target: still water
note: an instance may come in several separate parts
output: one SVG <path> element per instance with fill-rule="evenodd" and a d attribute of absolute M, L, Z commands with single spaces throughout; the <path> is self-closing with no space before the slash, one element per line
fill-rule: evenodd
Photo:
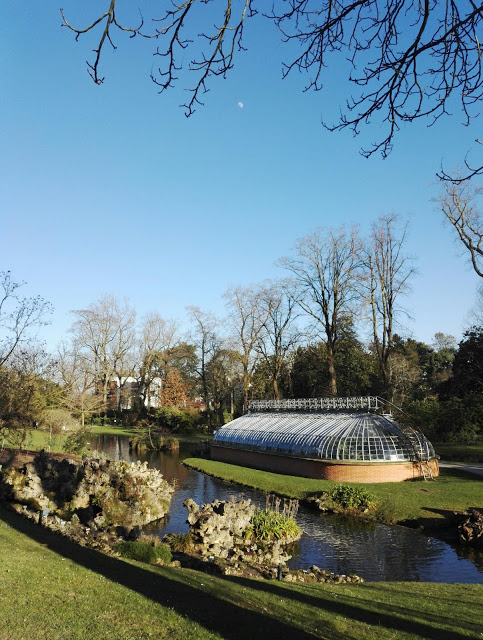
<path fill-rule="evenodd" d="M 483 553 L 465 549 L 456 550 L 448 544 L 403 527 L 378 525 L 351 518 L 321 515 L 309 509 L 301 508 L 296 518 L 304 533 L 288 566 L 292 568 L 308 568 L 313 564 L 337 574 L 358 574 L 368 581 L 418 581 L 452 583 L 483 583 Z M 135 455 L 130 451 L 128 438 L 116 436 L 104 436 L 91 439 L 90 449 L 104 452 L 108 457 L 132 461 L 136 459 L 146 460 L 150 467 L 158 468 L 167 480 L 176 484 L 169 515 L 162 520 L 149 526 L 149 532 L 161 535 L 174 532 L 183 533 L 188 532 L 187 512 L 182 502 L 189 497 L 199 504 L 212 502 L 215 498 L 226 501 L 231 496 L 244 496 L 259 506 L 265 507 L 265 494 L 206 476 L 182 465 L 182 459 L 196 455 L 194 448 L 184 447 L 177 453 L 148 452 L 144 455 Z"/>

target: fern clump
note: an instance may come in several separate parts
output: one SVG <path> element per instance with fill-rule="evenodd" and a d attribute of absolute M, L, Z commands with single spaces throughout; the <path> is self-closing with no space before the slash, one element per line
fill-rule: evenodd
<path fill-rule="evenodd" d="M 297 539 L 301 534 L 301 529 L 294 520 L 282 514 L 273 511 L 257 510 L 254 515 L 248 528 L 245 532 L 245 539 L 250 540 L 266 542 L 285 539 L 290 540 Z"/>
<path fill-rule="evenodd" d="M 164 539 L 169 546 L 173 552 L 186 553 L 191 553 L 194 548 L 193 540 L 191 534 L 188 532 L 184 534 L 173 533 L 166 535 Z"/>
<path fill-rule="evenodd" d="M 283 501 L 283 506 L 281 509 L 282 501 L 280 498 L 273 496 L 267 496 L 266 508 L 255 511 L 250 523 L 244 534 L 245 540 L 250 540 L 264 542 L 272 542 L 276 540 L 281 540 L 294 541 L 301 537 L 302 531 L 295 521 L 295 517 L 298 510 L 298 500 Z"/>

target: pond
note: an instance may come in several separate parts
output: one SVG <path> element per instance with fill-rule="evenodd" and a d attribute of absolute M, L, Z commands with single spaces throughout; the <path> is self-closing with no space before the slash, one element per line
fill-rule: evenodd
<path fill-rule="evenodd" d="M 456 549 L 437 539 L 426 536 L 405 527 L 379 525 L 352 518 L 322 515 L 314 511 L 301 507 L 296 519 L 304 532 L 288 567 L 307 569 L 314 564 L 326 570 L 339 574 L 358 574 L 368 581 L 416 581 L 454 583 L 483 583 L 483 553 L 468 549 Z M 176 484 L 169 515 L 160 521 L 150 525 L 144 529 L 161 536 L 172 532 L 183 533 L 188 531 L 187 512 L 182 502 L 189 497 L 199 504 L 211 502 L 215 499 L 223 500 L 242 495 L 261 507 L 265 507 L 265 493 L 253 490 L 207 476 L 186 467 L 182 463 L 184 458 L 196 455 L 196 446 L 184 446 L 176 453 L 148 452 L 144 455 L 135 455 L 129 450 L 129 438 L 118 436 L 99 436 L 91 438 L 90 449 L 104 452 L 108 457 L 132 461 L 137 459 L 146 460 L 150 467 L 159 469 L 167 480 Z"/>

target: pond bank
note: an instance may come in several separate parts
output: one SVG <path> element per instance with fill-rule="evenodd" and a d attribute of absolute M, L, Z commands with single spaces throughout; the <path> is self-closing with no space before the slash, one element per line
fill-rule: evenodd
<path fill-rule="evenodd" d="M 458 542 L 457 524 L 462 519 L 454 513 L 465 513 L 474 508 L 483 505 L 483 483 L 478 479 L 458 470 L 445 469 L 436 481 L 392 483 L 363 484 L 364 488 L 373 495 L 379 504 L 378 509 L 371 515 L 350 513 L 359 517 L 372 519 L 385 524 L 397 524 L 412 528 L 452 543 Z M 313 502 L 309 498 L 333 488 L 335 484 L 328 481 L 282 475 L 199 458 L 186 458 L 183 464 L 202 473 L 227 481 L 289 498 L 295 498 L 313 508 Z"/>
<path fill-rule="evenodd" d="M 299 569 L 306 570 L 314 564 L 333 574 L 356 574 L 371 582 L 390 581 L 414 581 L 448 583 L 481 583 L 483 579 L 483 555 L 470 548 L 462 547 L 456 548 L 432 537 L 428 537 L 407 527 L 388 526 L 360 519 L 333 515 L 319 515 L 317 511 L 301 507 L 297 516 L 297 521 L 304 532 L 294 556 L 287 564 L 291 570 Z M 186 512 L 183 502 L 186 498 L 194 498 L 198 504 L 211 503 L 214 499 L 227 500 L 242 496 L 251 498 L 254 504 L 263 507 L 266 502 L 266 494 L 278 483 L 280 495 L 294 481 L 313 482 L 307 479 L 273 475 L 269 485 L 258 490 L 223 481 L 196 471 L 182 464 L 183 460 L 198 455 L 195 447 L 184 447 L 177 453 L 148 452 L 142 459 L 151 467 L 159 469 L 165 478 L 176 486 L 169 514 L 164 520 L 153 524 L 146 533 L 161 537 L 170 533 L 183 533 L 187 531 Z M 92 449 L 102 451 L 110 458 L 136 461 L 129 447 L 129 439 L 113 436 L 94 439 L 91 444 Z M 320 490 L 320 484 L 308 488 L 314 492 Z M 414 488 L 425 488 L 420 483 L 411 483 Z"/>
<path fill-rule="evenodd" d="M 296 519 L 304 532 L 294 555 L 287 565 L 292 569 L 306 569 L 315 565 L 335 574 L 356 574 L 371 582 L 388 581 L 407 581 L 481 583 L 483 578 L 483 555 L 472 548 L 450 546 L 446 543 L 407 527 L 395 527 L 360 519 L 334 515 L 323 515 L 314 510 L 301 506 Z M 233 496 L 237 499 L 242 495 L 249 498 L 261 508 L 266 504 L 266 494 L 275 491 L 282 495 L 290 489 L 295 497 L 320 492 L 320 481 L 272 474 L 262 474 L 265 484 L 256 489 L 240 486 L 238 477 L 230 483 L 199 472 L 181 463 L 186 459 L 200 458 L 197 446 L 182 447 L 178 453 L 148 453 L 144 459 L 153 467 L 158 468 L 168 481 L 177 484 L 168 518 L 149 529 L 150 533 L 161 537 L 170 533 L 183 533 L 187 531 L 186 510 L 183 503 L 186 498 L 193 498 L 198 504 L 211 503 L 214 499 L 229 500 Z M 107 456 L 131 460 L 133 453 L 129 448 L 128 439 L 112 437 L 93 440 L 92 447 L 105 452 Z M 407 489 L 425 489 L 424 483 L 405 484 Z M 474 483 L 466 489 L 475 498 Z M 422 493 L 425 499 L 431 498 L 433 493 Z M 445 481 L 440 478 L 438 482 L 440 490 Z M 432 492 L 435 485 L 428 483 Z M 392 491 L 391 485 L 386 485 L 386 489 Z M 379 485 L 378 492 L 385 488 Z M 225 465 L 232 470 L 235 466 Z"/>
<path fill-rule="evenodd" d="M 1 640 L 35 637 L 41 628 L 49 638 L 65 638 L 81 640 L 87 636 L 109 640 L 132 638 L 138 640 L 196 638 L 200 640 L 245 640 L 249 638 L 307 640 L 315 638 L 344 638 L 348 640 L 390 640 L 396 633 L 399 640 L 478 638 L 481 627 L 482 609 L 482 589 L 481 585 L 396 583 L 294 585 L 274 580 L 265 582 L 203 574 L 187 569 L 151 566 L 125 561 L 82 548 L 0 507 L 0 548 L 14 550 L 2 556 L 2 580 L 0 586 L 0 609 L 2 613 Z"/>

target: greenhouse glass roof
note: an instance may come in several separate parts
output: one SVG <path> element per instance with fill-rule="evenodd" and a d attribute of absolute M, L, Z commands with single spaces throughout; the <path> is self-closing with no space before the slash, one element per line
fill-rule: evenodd
<path fill-rule="evenodd" d="M 220 428 L 215 435 L 213 444 L 217 446 L 241 449 L 281 455 L 328 460 L 383 462 L 396 461 L 427 460 L 435 456 L 434 450 L 430 442 L 419 432 L 406 427 L 402 429 L 389 417 L 361 411 L 272 411 L 252 411 Z"/>

